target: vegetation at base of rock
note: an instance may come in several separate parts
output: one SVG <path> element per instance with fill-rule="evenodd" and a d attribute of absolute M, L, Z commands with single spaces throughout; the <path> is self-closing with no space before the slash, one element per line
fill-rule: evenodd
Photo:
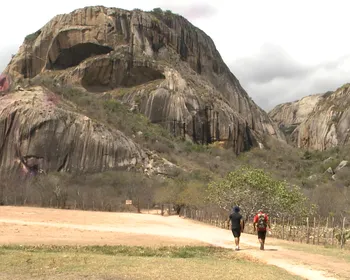
<path fill-rule="evenodd" d="M 208 174 L 201 173 L 200 171 L 189 173 L 181 172 L 170 178 L 155 176 L 149 177 L 141 172 L 121 170 L 90 174 L 49 173 L 51 174 L 32 177 L 24 181 L 20 179 L 15 175 L 2 176 L 2 182 L 0 185 L 0 203 L 7 205 L 35 205 L 43 207 L 50 207 L 66 209 L 75 209 L 109 211 L 118 211 L 137 212 L 141 209 L 151 208 L 158 204 L 189 205 L 193 207 L 201 207 L 205 199 L 204 194 L 205 182 L 213 178 Z M 125 200 L 133 200 L 133 206 L 125 205 Z"/>
<path fill-rule="evenodd" d="M 208 190 L 208 199 L 214 204 L 228 211 L 234 206 L 238 205 L 244 209 L 244 213 L 249 217 L 253 216 L 261 208 L 272 215 L 277 217 L 281 216 L 290 217 L 301 217 L 314 214 L 306 198 L 299 187 L 291 185 L 284 181 L 276 180 L 269 174 L 260 169 L 256 169 L 249 167 L 244 167 L 229 173 L 224 179 L 209 183 Z"/>
<path fill-rule="evenodd" d="M 144 207 L 169 203 L 181 207 L 188 207 L 199 209 L 208 203 L 205 193 L 209 181 L 220 182 L 230 172 L 235 172 L 244 166 L 260 169 L 270 174 L 273 180 L 287 181 L 291 185 L 300 186 L 302 191 L 312 204 L 318 204 L 317 214 L 324 216 L 331 215 L 338 217 L 349 211 L 350 190 L 349 167 L 345 167 L 341 170 L 337 171 L 336 180 L 332 179 L 332 175 L 324 172 L 330 167 L 334 170 L 342 160 L 350 160 L 349 155 L 350 147 L 346 146 L 323 151 L 306 151 L 297 149 L 282 143 L 270 137 L 266 137 L 263 142 L 265 149 L 255 148 L 248 152 L 236 156 L 232 149 L 226 149 L 217 143 L 206 145 L 196 144 L 188 140 L 173 137 L 169 131 L 159 125 L 153 124 L 144 116 L 136 112 L 131 112 L 129 107 L 107 94 L 93 94 L 73 86 L 55 86 L 54 80 L 48 77 L 42 77 L 31 82 L 42 84 L 54 92 L 56 96 L 60 96 L 61 102 L 57 106 L 67 106 L 111 128 L 118 128 L 142 146 L 153 151 L 180 167 L 171 173 L 148 177 L 141 173 L 134 173 L 141 168 L 137 167 L 132 171 L 113 171 L 96 174 L 51 174 L 41 177 L 42 182 L 29 181 L 26 185 L 20 188 L 17 181 L 11 179 L 7 185 L 5 193 L 13 186 L 11 193 L 7 195 L 7 200 L 2 196 L 2 202 L 6 204 L 27 204 L 57 207 L 92 209 L 108 211 L 137 211 L 137 204 L 134 208 L 126 209 L 124 204 L 126 199 L 131 199 L 140 203 L 140 207 Z M 57 185 L 61 187 L 61 195 L 59 199 L 55 193 Z M 65 201 L 64 196 L 65 190 L 68 195 Z M 129 187 L 131 192 L 126 192 Z M 142 184 L 144 178 L 146 183 Z M 94 188 L 93 184 L 99 187 Z"/>
<path fill-rule="evenodd" d="M 346 145 L 342 147 L 338 147 L 324 151 L 307 151 L 276 143 L 277 142 L 273 140 L 266 142 L 266 150 L 254 149 L 247 153 L 241 154 L 238 158 L 239 162 L 253 167 L 260 168 L 273 174 L 273 177 L 301 187 L 302 192 L 309 198 L 311 203 L 318 205 L 317 214 L 326 217 L 329 215 L 335 216 L 339 219 L 345 215 L 349 215 L 350 211 L 350 186 L 349 181 L 350 167 L 347 166 L 336 172 L 336 180 L 332 179 L 332 175 L 324 171 L 331 167 L 337 166 L 343 160 L 350 160 L 350 145 Z"/>

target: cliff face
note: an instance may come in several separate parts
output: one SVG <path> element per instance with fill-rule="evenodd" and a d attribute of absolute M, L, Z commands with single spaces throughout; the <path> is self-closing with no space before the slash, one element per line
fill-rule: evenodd
<path fill-rule="evenodd" d="M 140 147 L 118 130 L 111 130 L 81 114 L 75 113 L 73 108 L 68 104 L 62 103 L 55 95 L 40 87 L 36 87 L 29 90 L 17 91 L 0 98 L 0 160 L 2 170 L 12 170 L 21 169 L 26 172 L 52 171 L 95 172 L 122 167 L 127 167 L 145 163 L 147 157 Z"/>
<path fill-rule="evenodd" d="M 184 134 L 197 142 L 225 141 L 232 145 L 237 154 L 257 144 L 264 134 L 273 135 L 279 139 L 284 137 L 265 112 L 252 101 L 223 61 L 212 40 L 202 31 L 195 27 L 184 18 L 170 13 L 131 11 L 98 6 L 75 10 L 71 13 L 57 16 L 35 33 L 27 36 L 19 51 L 13 58 L 5 71 L 17 82 L 22 82 L 33 78 L 38 79 L 48 74 L 55 76 L 55 81 L 61 85 L 69 84 L 82 87 L 86 90 L 98 94 L 107 92 L 147 116 L 151 121 L 170 128 L 175 122 L 181 126 L 173 130 L 175 134 Z M 130 155 L 137 149 L 129 143 L 118 142 L 118 146 L 126 149 L 124 158 L 134 159 Z"/>
<path fill-rule="evenodd" d="M 350 89 L 348 84 L 338 89 L 334 92 L 329 92 L 325 94 L 312 96 L 304 98 L 300 101 L 290 104 L 283 104 L 278 106 L 269 113 L 270 117 L 280 124 L 294 128 L 291 134 L 291 139 L 295 145 L 301 148 L 307 148 L 319 150 L 323 150 L 340 145 L 344 145 L 350 142 Z M 290 113 L 295 111 L 296 110 L 295 116 Z"/>
<path fill-rule="evenodd" d="M 322 97 L 322 95 L 320 94 L 313 95 L 307 96 L 297 101 L 281 104 L 277 106 L 272 110 L 268 113 L 271 119 L 280 125 L 285 126 L 298 125 L 306 120 L 317 104 Z"/>
<path fill-rule="evenodd" d="M 350 139 L 350 90 L 349 85 L 345 85 L 333 93 L 325 96 L 319 101 L 312 112 L 306 120 L 300 124 L 297 133 L 297 142 L 298 147 L 302 147 L 320 150 L 324 150 L 339 145 L 343 145 L 349 143 Z"/>

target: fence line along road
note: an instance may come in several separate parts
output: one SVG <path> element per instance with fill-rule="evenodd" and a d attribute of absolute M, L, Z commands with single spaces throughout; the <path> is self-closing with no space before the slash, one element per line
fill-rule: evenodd
<path fill-rule="evenodd" d="M 299 220 L 288 218 L 281 218 L 271 217 L 270 219 L 272 230 L 272 234 L 274 238 L 303 243 L 316 245 L 333 246 L 340 246 L 340 248 L 346 248 L 350 249 L 350 229 L 349 220 L 346 216 L 339 220 L 332 217 L 323 218 L 321 217 L 309 217 Z M 216 212 L 184 208 L 180 213 L 180 216 L 206 223 L 225 229 L 230 229 L 230 223 L 228 219 L 228 214 L 224 212 Z M 244 233 L 254 234 L 252 221 L 247 220 Z"/>

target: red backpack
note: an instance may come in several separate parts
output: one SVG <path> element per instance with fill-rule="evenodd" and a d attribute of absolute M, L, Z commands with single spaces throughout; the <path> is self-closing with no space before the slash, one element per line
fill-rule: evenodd
<path fill-rule="evenodd" d="M 263 231 L 266 230 L 267 225 L 266 218 L 266 214 L 262 213 L 259 213 L 258 216 L 257 227 L 259 231 Z"/>

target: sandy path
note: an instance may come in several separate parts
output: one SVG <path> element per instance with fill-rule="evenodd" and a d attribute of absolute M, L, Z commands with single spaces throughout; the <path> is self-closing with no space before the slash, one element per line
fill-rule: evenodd
<path fill-rule="evenodd" d="M 0 244 L 74 244 L 87 245 L 96 244 L 155 245 L 210 244 L 227 248 L 234 248 L 232 235 L 230 231 L 221 229 L 175 216 L 165 217 L 157 215 L 121 213 L 110 213 L 64 210 L 21 207 L 0 207 Z M 343 279 L 350 279 L 350 264 L 333 258 L 285 249 L 281 246 L 269 246 L 267 242 L 279 242 L 271 238 L 267 239 L 266 251 L 258 250 L 257 236 L 243 234 L 241 244 L 242 250 L 238 253 L 247 255 L 258 259 L 269 264 L 278 266 L 294 274 L 310 279 L 340 279 L 335 275 L 341 275 Z"/>

